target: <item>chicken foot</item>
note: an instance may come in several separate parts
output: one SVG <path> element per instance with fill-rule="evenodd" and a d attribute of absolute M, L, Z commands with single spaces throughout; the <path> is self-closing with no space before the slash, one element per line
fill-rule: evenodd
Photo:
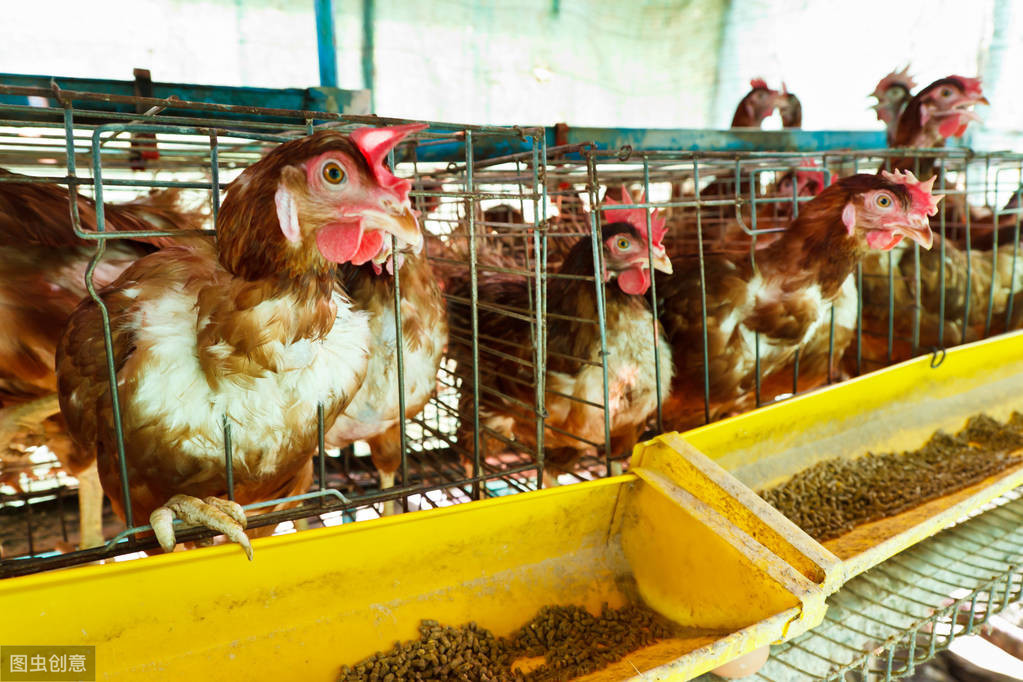
<path fill-rule="evenodd" d="M 244 512 L 239 504 L 211 496 L 201 500 L 192 496 L 179 494 L 170 498 L 165 505 L 154 510 L 150 517 L 150 522 L 161 547 L 166 552 L 173 551 L 176 541 L 173 525 L 173 519 L 178 518 L 190 525 L 201 526 L 218 531 L 240 545 L 251 562 L 253 553 L 249 539 L 244 531 L 248 522 Z"/>

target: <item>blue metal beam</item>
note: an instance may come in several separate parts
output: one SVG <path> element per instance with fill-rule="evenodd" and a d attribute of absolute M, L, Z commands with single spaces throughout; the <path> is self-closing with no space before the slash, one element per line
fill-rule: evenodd
<path fill-rule="evenodd" d="M 819 152 L 846 149 L 882 149 L 886 147 L 885 131 L 742 130 L 677 129 L 604 128 L 569 127 L 557 143 L 564 144 L 595 143 L 600 149 L 615 150 L 627 145 L 636 150 L 721 151 Z M 548 132 L 548 145 L 553 146 L 556 139 Z"/>
<path fill-rule="evenodd" d="M 370 113 L 376 113 L 375 100 L 375 63 L 374 59 L 375 43 L 374 27 L 375 17 L 375 0 L 362 0 L 363 18 L 362 72 L 363 78 L 363 88 L 370 92 Z"/>
<path fill-rule="evenodd" d="M 320 85 L 327 87 L 338 87 L 338 67 L 333 6 L 333 0 L 314 0 L 317 35 Z"/>
<path fill-rule="evenodd" d="M 872 150 L 886 148 L 884 131 L 854 131 L 661 129 L 569 127 L 562 126 L 545 128 L 546 146 L 593 143 L 600 149 L 613 151 L 629 145 L 634 151 L 804 152 L 808 153 L 841 150 Z M 161 99 L 173 96 L 189 101 L 289 110 L 341 112 L 351 103 L 353 92 L 334 88 L 282 89 L 163 83 L 153 82 L 152 97 Z M 126 96 L 134 96 L 134 81 L 0 74 L 0 85 L 49 90 L 51 80 L 63 90 Z M 483 159 L 532 150 L 531 142 L 510 135 L 502 136 L 487 133 L 475 139 L 477 158 Z M 418 148 L 418 158 L 424 161 L 457 161 L 464 158 L 464 143 L 457 140 L 446 142 L 436 141 Z M 96 100 L 77 100 L 76 108 L 102 112 L 137 113 L 133 103 Z M 217 119 L 238 119 L 239 115 L 258 120 L 278 120 L 255 114 L 203 111 L 200 116 Z M 0 104 L 28 105 L 27 98 L 21 95 L 0 95 Z M 169 114 L 196 116 L 195 110 L 177 109 L 171 104 L 165 111 Z M 26 113 L 4 112 L 4 118 L 33 117 L 29 109 Z M 452 131 L 449 125 L 434 131 L 441 134 Z M 47 97 L 49 106 L 59 106 L 54 97 Z"/>
<path fill-rule="evenodd" d="M 332 88 L 270 88 L 219 86 L 153 82 L 152 87 L 152 98 L 167 98 L 173 95 L 185 101 L 291 110 L 340 112 L 348 108 L 357 92 Z M 0 85 L 50 90 L 51 81 L 63 90 L 96 93 L 129 97 L 135 96 L 134 81 L 124 80 L 94 79 L 0 73 Z M 83 109 L 124 113 L 136 113 L 134 104 L 91 100 L 76 102 L 75 106 Z M 29 103 L 24 95 L 0 95 L 0 104 L 25 105 Z M 238 116 L 216 112 L 203 112 L 201 116 L 218 119 L 232 119 Z M 195 111 L 178 110 L 171 106 L 165 111 L 179 115 L 196 115 Z M 49 97 L 49 106 L 60 106 L 53 97 Z M 5 117 L 13 117 L 9 112 Z"/>

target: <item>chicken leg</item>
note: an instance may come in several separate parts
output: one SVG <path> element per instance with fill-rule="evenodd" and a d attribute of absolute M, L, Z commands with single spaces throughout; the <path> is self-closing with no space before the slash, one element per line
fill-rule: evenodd
<path fill-rule="evenodd" d="M 91 465 L 77 474 L 78 486 L 79 516 L 79 549 L 84 549 L 104 545 L 103 523 L 102 518 L 104 494 L 98 473 L 96 462 L 92 461 Z"/>
<path fill-rule="evenodd" d="M 178 518 L 190 525 L 203 526 L 220 532 L 241 546 L 250 562 L 254 556 L 248 536 L 244 532 L 248 521 L 240 504 L 214 497 L 207 497 L 203 500 L 187 495 L 178 494 L 170 498 L 165 505 L 154 510 L 150 517 L 150 523 L 162 549 L 166 552 L 172 552 L 176 543 L 173 527 L 173 519 Z"/>
<path fill-rule="evenodd" d="M 381 492 L 395 486 L 395 474 L 401 463 L 401 449 L 400 428 L 397 424 L 390 429 L 368 441 L 370 448 L 372 460 L 379 473 Z M 388 500 L 383 503 L 382 516 L 391 516 L 397 514 L 397 500 Z"/>
<path fill-rule="evenodd" d="M 44 443 L 57 456 L 65 470 L 78 478 L 79 524 L 79 548 L 83 549 L 102 545 L 104 541 L 102 519 L 103 493 L 94 459 L 84 470 L 78 471 L 75 462 L 74 445 L 67 437 L 62 427 L 46 421 L 60 412 L 57 394 L 50 394 L 22 404 L 0 409 L 0 444 L 6 444 L 22 440 L 27 443 Z"/>

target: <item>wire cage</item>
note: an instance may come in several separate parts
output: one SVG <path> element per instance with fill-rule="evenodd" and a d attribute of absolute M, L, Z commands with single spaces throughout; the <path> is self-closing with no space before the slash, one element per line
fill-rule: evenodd
<path fill-rule="evenodd" d="M 104 269 L 115 245 L 122 241 L 212 237 L 222 191 L 244 169 L 277 144 L 330 126 L 346 130 L 367 124 L 384 125 L 395 121 L 308 112 L 174 102 L 120 97 L 144 113 L 134 115 L 103 110 L 112 96 L 7 86 L 2 94 L 34 98 L 29 105 L 5 104 L 0 129 L 0 164 L 11 171 L 0 178 L 8 187 L 43 186 L 61 196 L 70 215 L 66 229 L 91 246 L 81 264 L 81 296 L 91 295 L 112 278 Z M 514 474 L 484 472 L 478 461 L 468 473 L 453 450 L 458 387 L 440 375 L 437 394 L 421 412 L 400 423 L 400 487 L 384 491 L 362 443 L 327 453 L 324 440 L 332 425 L 319 422 L 320 450 L 316 458 L 316 483 L 311 490 L 256 506 L 277 511 L 252 516 L 250 529 L 310 517 L 312 523 L 334 524 L 378 516 L 388 503 L 399 498 L 405 509 L 448 505 L 485 494 L 488 477 L 507 480 L 501 491 L 522 489 Z M 472 223 L 488 202 L 528 206 L 534 240 L 538 239 L 540 193 L 536 190 L 544 156 L 542 130 L 436 124 L 394 153 L 390 161 L 397 174 L 415 178 L 411 195 L 427 235 L 427 251 L 439 271 L 457 265 L 474 274 L 475 258 L 450 258 L 458 230 L 471 235 L 458 221 Z M 28 433 L 4 455 L 4 496 L 0 503 L 5 518 L 1 572 L 6 576 L 133 553 L 155 546 L 135 535 L 146 519 L 132 519 L 128 505 L 127 529 L 109 530 L 118 526 L 107 508 L 105 545 L 69 553 L 78 542 L 73 529 L 77 516 L 64 499 L 77 485 L 47 445 L 46 433 Z M 144 191 L 174 190 L 181 205 L 198 217 L 204 229 L 188 232 L 153 229 L 118 231 L 108 226 L 116 205 L 147 197 Z M 506 163 L 525 169 L 523 178 L 486 186 L 473 178 L 475 157 L 499 157 L 502 151 L 528 149 Z M 402 296 L 401 267 L 393 278 L 392 322 L 400 338 L 402 317 L 393 313 Z M 402 344 L 395 346 L 397 395 L 406 396 Z M 224 447 L 230 448 L 231 430 L 246 426 L 225 424 Z M 527 233 L 523 225 L 509 223 L 509 233 Z M 230 490 L 231 455 L 224 453 Z M 443 158 L 444 162 L 420 162 L 420 156 Z"/>
<path fill-rule="evenodd" d="M 1020 520 L 1023 507 L 1018 489 L 987 504 L 978 513 L 850 581 L 828 601 L 830 608 L 821 626 L 776 647 L 769 662 L 753 679 L 771 681 L 795 679 L 861 682 L 885 681 L 905 678 L 940 651 L 949 648 L 956 638 L 978 634 L 989 618 L 1020 599 L 1023 582 L 1018 561 L 1023 550 Z"/>
<path fill-rule="evenodd" d="M 709 369 L 707 290 L 714 259 L 756 262 L 806 205 L 838 175 L 875 171 L 899 152 L 777 153 L 602 149 L 593 144 L 549 145 L 543 129 L 432 123 L 391 154 L 394 173 L 412 180 L 412 200 L 427 240 L 426 257 L 447 309 L 447 343 L 427 401 L 406 406 L 410 392 L 407 350 L 395 343 L 393 380 L 398 397 L 397 458 L 380 468 L 372 442 L 335 445 L 320 413 L 318 452 L 313 455 L 314 484 L 307 490 L 250 505 L 248 526 L 287 532 L 300 525 L 348 523 L 400 510 L 431 508 L 619 473 L 642 435 L 694 426 L 920 354 L 960 343 L 1018 327 L 1020 189 L 1023 155 L 921 149 L 916 164 L 941 170 L 935 189 L 947 195 L 932 223 L 938 238 L 931 252 L 912 245 L 865 259 L 844 284 L 825 324 L 815 331 L 813 354 L 805 346 L 769 363 L 754 338 L 755 379 L 741 400 L 715 402 Z M 80 295 L 94 297 L 104 273 L 98 266 L 119 241 L 182 238 L 211 239 L 222 193 L 234 178 L 276 144 L 322 129 L 400 123 L 390 119 L 122 97 L 138 114 L 100 109 L 112 96 L 0 86 L 0 94 L 32 96 L 40 106 L 0 104 L 0 165 L 19 175 L 0 175 L 1 183 L 64 188 L 96 202 L 68 201 L 69 228 L 89 244 Z M 75 481 L 46 447 L 57 435 L 44 433 L 3 459 L 1 577 L 128 555 L 157 548 L 143 519 L 127 518 L 125 527 L 106 509 L 103 545 L 76 551 Z M 702 324 L 702 379 L 688 389 L 694 409 L 683 418 L 665 408 L 673 390 L 673 348 L 661 337 L 662 286 L 684 271 L 696 284 L 691 292 Z M 107 229 L 103 205 L 137 201 L 149 190 L 174 190 L 203 228 L 197 232 Z M 646 273 L 654 273 L 660 246 L 675 262 L 675 274 L 650 276 L 647 288 L 622 309 L 609 232 L 624 211 L 631 211 Z M 401 300 L 421 283 L 401 266 L 393 274 L 390 328 L 398 339 L 408 321 Z M 231 491 L 231 433 L 245 424 L 225 425 L 227 491 Z M 178 533 L 179 542 L 206 539 L 214 532 L 189 528 Z M 623 422 L 621 404 L 644 405 Z M 90 210 L 95 213 L 95 230 L 82 226 Z M 635 312 L 626 326 L 617 315 L 625 309 Z"/>

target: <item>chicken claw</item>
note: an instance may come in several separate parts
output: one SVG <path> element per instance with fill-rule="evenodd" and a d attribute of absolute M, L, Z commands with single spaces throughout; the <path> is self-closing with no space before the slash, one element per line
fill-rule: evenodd
<path fill-rule="evenodd" d="M 253 553 L 249 539 L 244 531 L 247 521 L 244 511 L 237 503 L 214 497 L 206 497 L 204 501 L 189 495 L 178 494 L 169 499 L 165 505 L 154 510 L 150 517 L 150 522 L 159 543 L 165 552 L 172 552 L 176 542 L 172 523 L 175 517 L 190 525 L 201 526 L 218 531 L 240 545 L 251 562 Z"/>

